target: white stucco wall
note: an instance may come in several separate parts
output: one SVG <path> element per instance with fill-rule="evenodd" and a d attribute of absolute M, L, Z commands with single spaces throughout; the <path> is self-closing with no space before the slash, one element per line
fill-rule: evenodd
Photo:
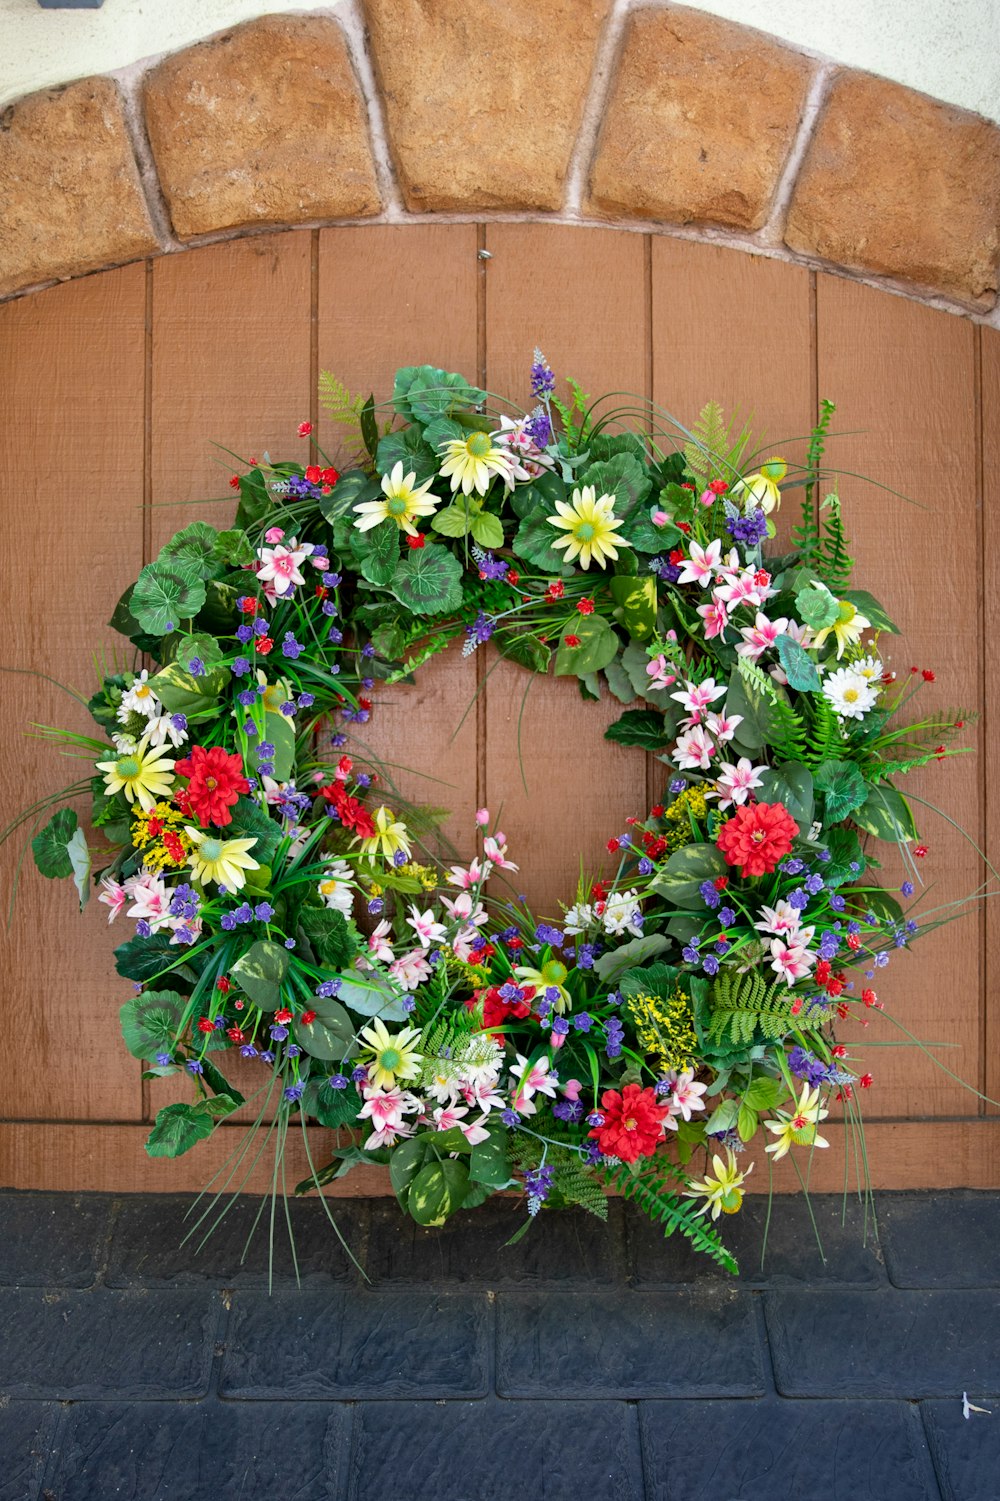
<path fill-rule="evenodd" d="M 1000 121 L 1000 0 L 809 0 L 694 0 L 695 7 L 764 30 L 818 55 L 879 74 Z M 106 0 L 101 10 L 43 10 L 35 0 L 0 0 L 0 105 L 36 89 L 90 74 L 114 70 L 183 46 L 210 33 L 261 14 L 286 10 L 303 12 L 333 9 L 329 0 L 300 0 L 294 7 L 264 0 Z"/>

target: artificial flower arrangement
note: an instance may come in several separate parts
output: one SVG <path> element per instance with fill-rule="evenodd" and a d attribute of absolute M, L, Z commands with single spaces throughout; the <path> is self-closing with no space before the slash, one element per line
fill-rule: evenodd
<path fill-rule="evenodd" d="M 733 1270 L 716 1222 L 739 1210 L 753 1162 L 820 1150 L 831 1094 L 858 1123 L 857 1091 L 871 1082 L 836 1036 L 837 1022 L 878 1008 L 877 973 L 920 928 L 899 904 L 915 887 L 882 888 L 872 840 L 888 841 L 910 862 L 924 854 L 900 776 L 947 754 L 968 713 L 900 717 L 932 671 L 899 677 L 879 657 L 880 637 L 896 629 L 875 598 L 854 587 L 837 493 L 819 498 L 832 405 L 826 403 L 801 467 L 751 460 L 748 431 L 734 432 L 711 403 L 690 434 L 655 409 L 590 403 L 573 383 L 565 404 L 545 359 L 535 351 L 532 412 L 504 412 L 461 376 L 429 367 L 401 368 L 384 409 L 324 375 L 321 398 L 359 452 L 350 468 L 250 460 L 231 528 L 197 521 L 178 532 L 121 597 L 111 621 L 135 648 L 131 665 L 104 675 L 88 704 L 97 735 L 46 732 L 89 762 L 86 778 L 27 811 L 35 826 L 56 803 L 91 795 L 94 851 L 71 807 L 61 807 L 31 843 L 43 875 L 74 878 L 82 907 L 95 880 L 110 920 L 135 923 L 115 962 L 136 992 L 120 1008 L 124 1043 L 153 1080 L 187 1075 L 195 1098 L 160 1108 L 146 1147 L 153 1157 L 185 1153 L 246 1102 L 225 1071 L 237 1054 L 260 1070 L 252 1125 L 222 1188 L 238 1192 L 267 1144 L 279 1164 L 290 1129 L 301 1131 L 310 1173 L 298 1191 L 320 1188 L 363 1163 L 384 1163 L 402 1209 L 426 1226 L 511 1189 L 524 1195 L 528 1226 L 539 1210 L 577 1204 L 603 1218 L 617 1193 Z M 608 839 L 608 872 L 582 882 L 559 913 L 534 914 L 496 889 L 513 864 L 505 836 L 480 809 L 476 858 L 448 865 L 427 812 L 388 797 L 378 767 L 343 753 L 349 726 L 367 721 L 379 695 L 455 639 L 467 655 L 488 641 L 531 672 L 576 676 L 586 698 L 606 688 L 626 707 L 607 738 L 655 753 L 666 766 L 661 800 Z M 764 557 L 783 495 L 802 491 L 802 516 L 785 551 Z M 308 1121 L 335 1132 L 328 1161 L 314 1161 Z"/>

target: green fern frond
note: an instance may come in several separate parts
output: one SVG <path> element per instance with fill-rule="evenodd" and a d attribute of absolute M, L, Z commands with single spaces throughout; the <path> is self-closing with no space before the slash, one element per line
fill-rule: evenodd
<path fill-rule="evenodd" d="M 855 563 L 849 552 L 841 515 L 839 496 L 834 493 L 826 497 L 820 508 L 820 540 L 810 560 L 812 568 L 833 594 L 839 596 L 849 587 Z"/>
<path fill-rule="evenodd" d="M 835 409 L 834 403 L 823 398 L 819 419 L 811 434 L 806 463 L 808 477 L 804 489 L 800 526 L 792 528 L 792 542 L 804 561 L 810 560 L 820 544 L 820 534 L 816 516 L 815 493 L 820 463 L 824 452 L 826 435 Z"/>
<path fill-rule="evenodd" d="M 361 440 L 361 413 L 366 399 L 359 395 L 352 395 L 342 381 L 329 371 L 321 371 L 319 379 L 319 396 L 320 402 L 332 421 L 346 427 L 354 429 Z"/>
<path fill-rule="evenodd" d="M 783 698 L 776 696 L 772 706 L 772 719 L 768 732 L 768 743 L 774 762 L 805 761 L 807 751 L 806 728 L 802 718 Z"/>
<path fill-rule="evenodd" d="M 710 1003 L 711 1019 L 708 1029 L 708 1038 L 715 1042 L 729 1041 L 732 1045 L 748 1045 L 760 1036 L 769 1041 L 781 1040 L 790 1030 L 816 1030 L 822 1025 L 823 1015 L 819 1011 L 813 1021 L 801 1010 L 802 998 L 787 989 L 779 979 L 770 985 L 758 969 L 740 974 L 733 970 L 723 970 L 715 982 Z"/>
<path fill-rule="evenodd" d="M 840 722 L 827 699 L 821 694 L 807 695 L 807 709 L 809 720 L 804 751 L 801 758 L 813 770 L 827 760 L 846 759 L 849 747 Z"/>
<path fill-rule="evenodd" d="M 744 656 L 740 656 L 737 661 L 737 670 L 746 685 L 752 688 L 760 698 L 766 699 L 769 703 L 774 704 L 777 699 L 777 693 L 773 680 L 754 662 Z"/>
<path fill-rule="evenodd" d="M 575 1163 L 568 1163 L 556 1167 L 552 1187 L 552 1196 L 556 1201 L 580 1207 L 605 1222 L 608 1217 L 608 1204 L 606 1190 L 592 1169 L 579 1161 Z"/>
<path fill-rule="evenodd" d="M 661 1226 L 666 1237 L 678 1232 L 687 1238 L 696 1249 L 711 1257 L 716 1263 L 734 1274 L 738 1273 L 738 1265 L 713 1227 L 701 1217 L 694 1201 L 688 1201 L 677 1194 L 666 1180 L 685 1181 L 682 1172 L 665 1160 L 658 1158 L 650 1166 L 635 1172 L 625 1166 L 605 1169 L 605 1180 L 608 1186 L 636 1204 L 653 1223 Z"/>
<path fill-rule="evenodd" d="M 723 479 L 729 485 L 738 477 L 742 458 L 750 438 L 750 429 L 745 425 L 734 441 L 731 432 L 731 422 L 727 422 L 722 406 L 717 401 L 710 401 L 703 408 L 692 428 L 693 441 L 686 444 L 683 451 L 686 464 L 691 473 L 705 485 L 714 479 Z"/>

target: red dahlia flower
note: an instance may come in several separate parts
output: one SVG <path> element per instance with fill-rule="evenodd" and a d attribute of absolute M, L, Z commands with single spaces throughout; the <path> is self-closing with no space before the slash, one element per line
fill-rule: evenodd
<path fill-rule="evenodd" d="M 717 843 L 728 864 L 738 867 L 743 878 L 754 877 L 772 872 L 780 861 L 790 852 L 793 840 L 800 829 L 782 803 L 758 803 L 741 807 L 720 827 Z"/>
<path fill-rule="evenodd" d="M 669 1106 L 658 1103 L 653 1088 L 641 1089 L 636 1083 L 624 1085 L 622 1092 L 611 1090 L 604 1092 L 601 1101 L 601 1110 L 604 1116 L 604 1125 L 591 1129 L 588 1136 L 596 1138 L 602 1154 L 630 1162 L 635 1161 L 638 1157 L 652 1155 L 663 1138 L 663 1121 L 669 1113 Z"/>
<path fill-rule="evenodd" d="M 231 810 L 241 794 L 249 791 L 249 783 L 244 775 L 240 755 L 229 753 L 219 746 L 208 749 L 201 746 L 193 746 L 188 757 L 176 762 L 175 769 L 178 774 L 190 778 L 184 794 L 186 804 L 198 819 L 203 827 L 210 823 L 222 827 L 232 823 Z"/>

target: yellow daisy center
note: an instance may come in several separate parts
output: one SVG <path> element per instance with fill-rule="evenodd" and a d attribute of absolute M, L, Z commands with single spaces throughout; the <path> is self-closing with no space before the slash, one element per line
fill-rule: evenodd
<path fill-rule="evenodd" d="M 491 452 L 492 442 L 490 436 L 482 432 L 473 432 L 467 440 L 466 447 L 469 454 L 475 458 L 484 458 Z"/>
<path fill-rule="evenodd" d="M 127 756 L 118 760 L 116 768 L 117 773 L 122 779 L 129 780 L 134 778 L 139 774 L 140 768 L 140 764 L 137 758 L 132 756 Z"/>
<path fill-rule="evenodd" d="M 223 847 L 221 841 L 215 838 L 210 837 L 201 841 L 200 850 L 200 854 L 203 860 L 209 863 L 213 863 L 221 857 Z"/>

